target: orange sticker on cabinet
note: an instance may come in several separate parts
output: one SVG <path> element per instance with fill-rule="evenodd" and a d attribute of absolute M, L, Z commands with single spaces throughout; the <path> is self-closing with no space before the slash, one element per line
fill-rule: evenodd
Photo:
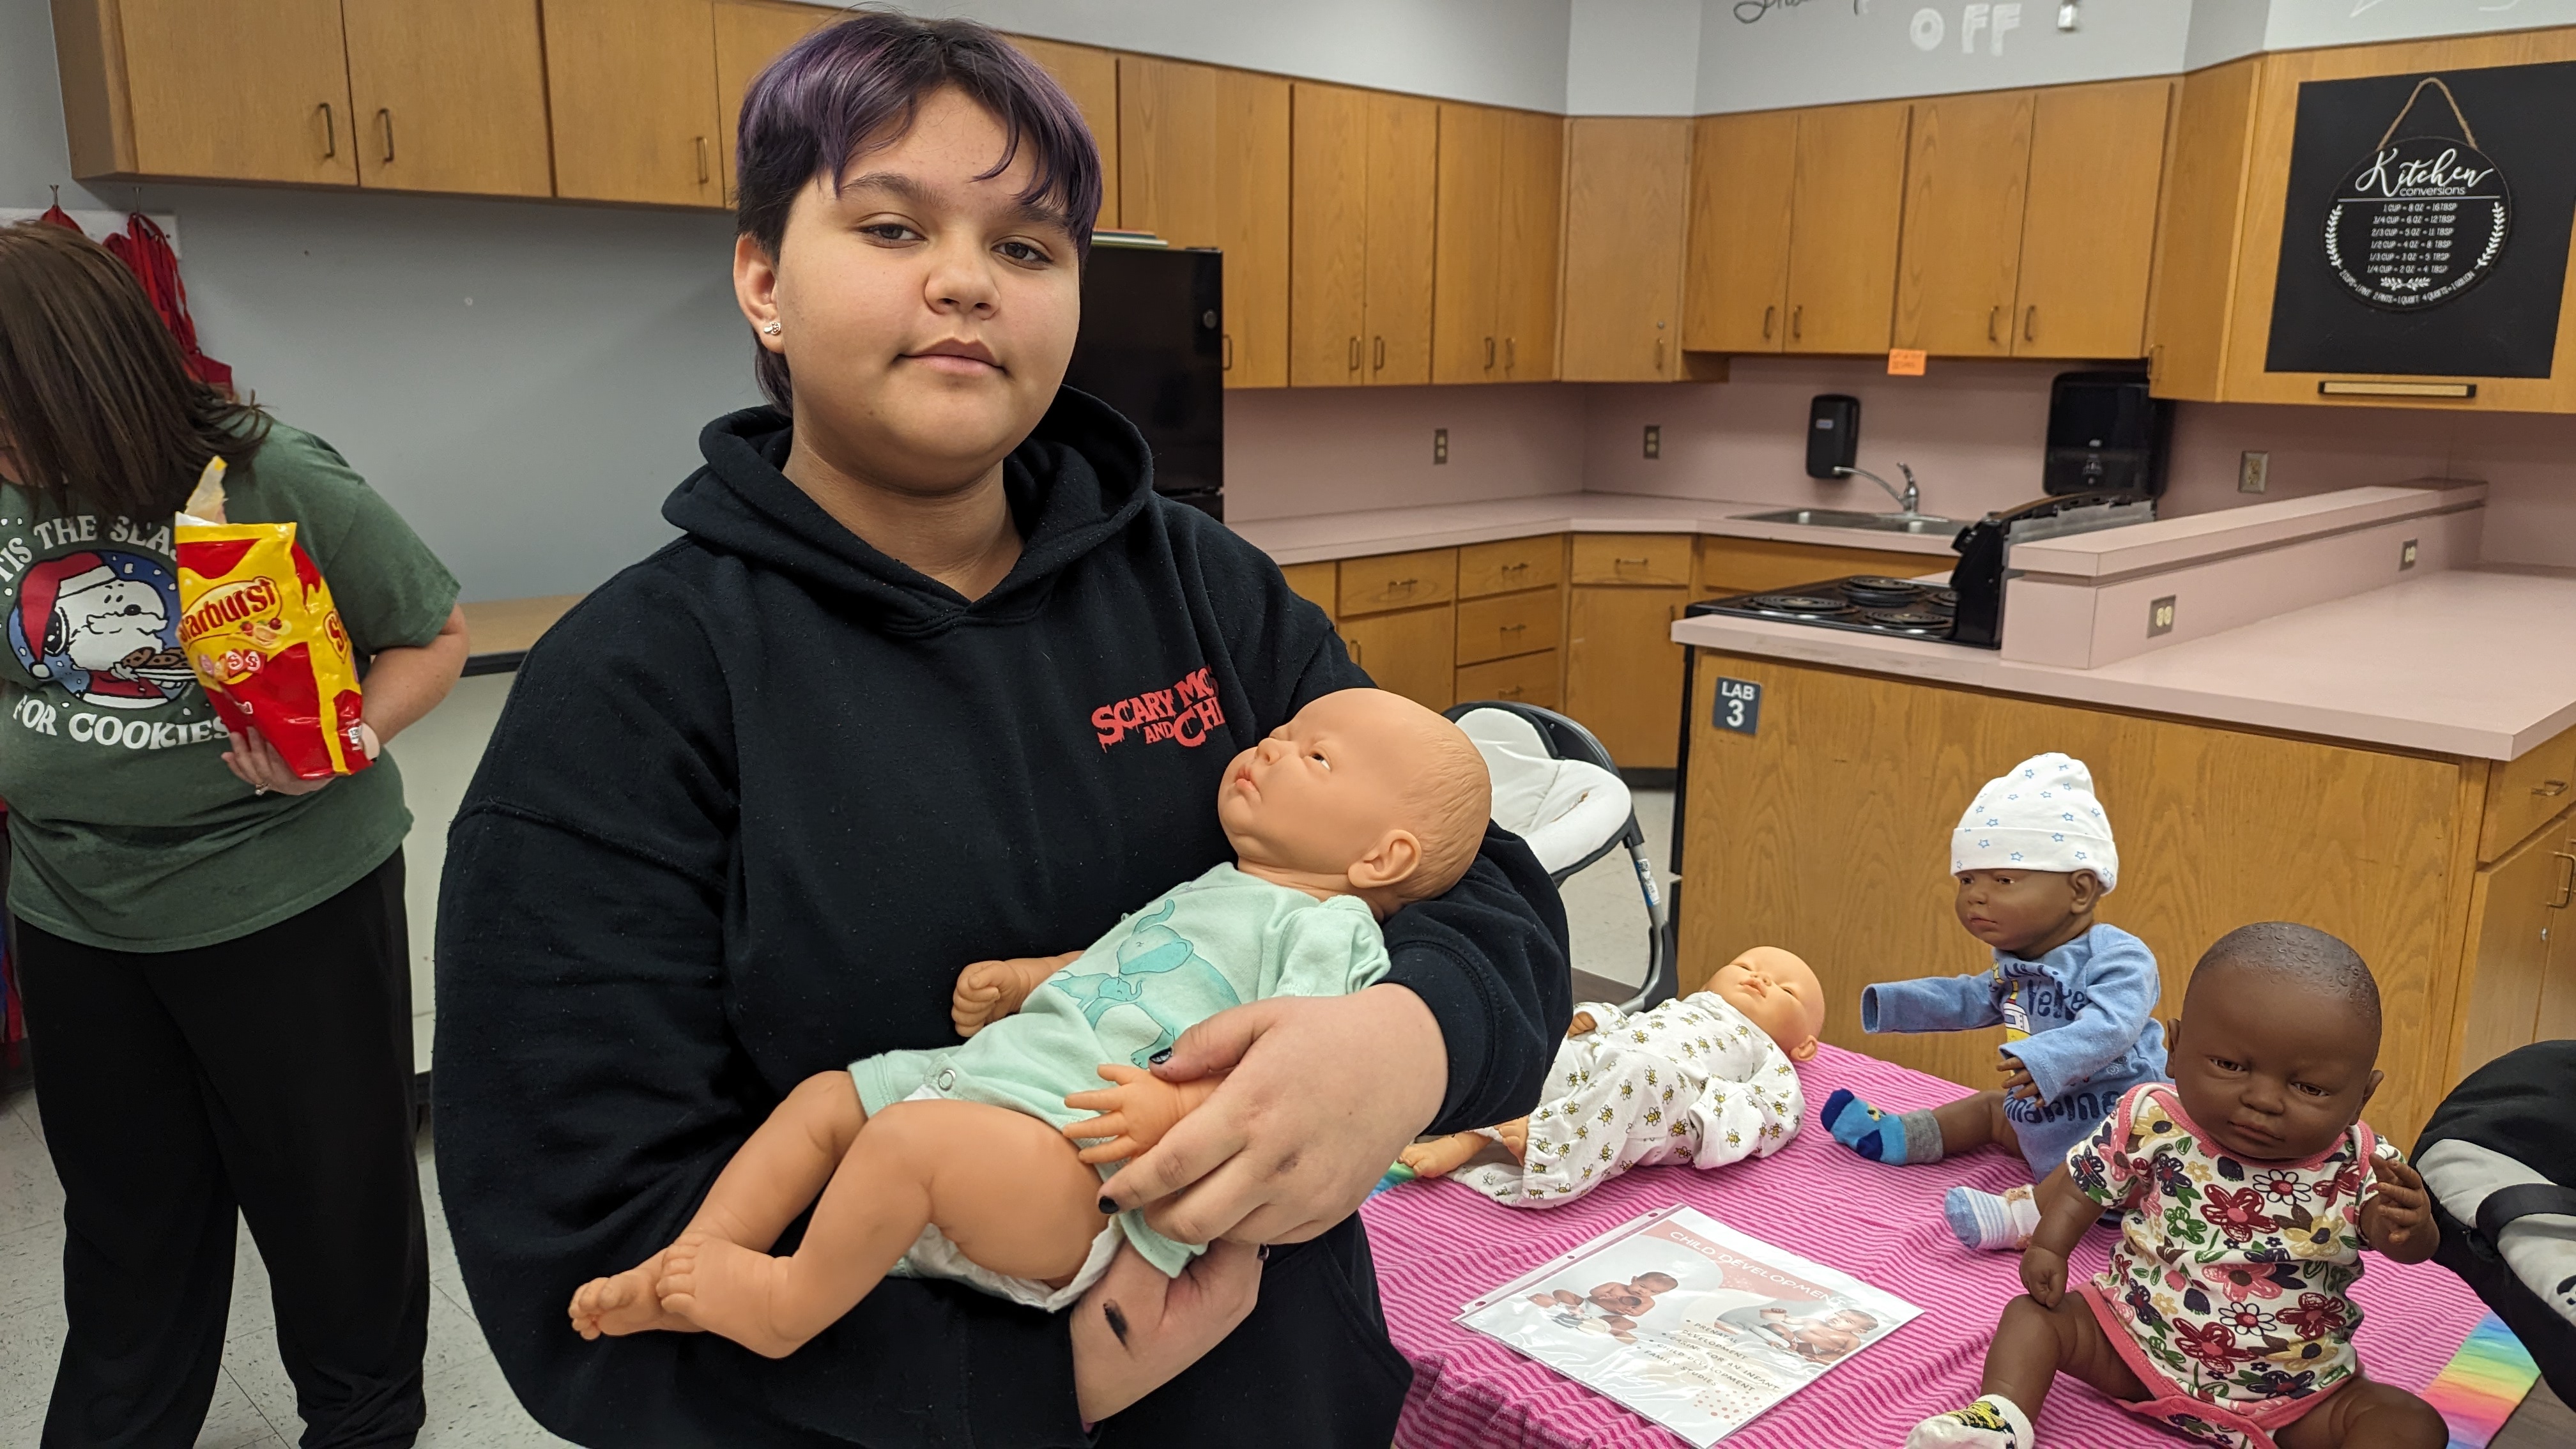
<path fill-rule="evenodd" d="M 1887 369 L 1890 376 L 1922 376 L 1926 373 L 1927 352 L 1922 350 L 1894 348 L 1889 351 Z"/>

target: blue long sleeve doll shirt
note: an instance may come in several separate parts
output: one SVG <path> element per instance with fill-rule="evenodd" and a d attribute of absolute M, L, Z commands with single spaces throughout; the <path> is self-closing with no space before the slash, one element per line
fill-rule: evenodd
<path fill-rule="evenodd" d="M 1915 1033 L 2007 1026 L 2003 1052 L 2018 1058 L 2028 1070 L 2041 1097 L 2007 1099 L 2006 1111 L 2035 1180 L 2063 1162 L 2070 1147 L 2091 1134 L 2126 1090 L 2139 1083 L 2169 1079 L 2163 1031 L 2154 1014 L 2161 994 L 2154 953 L 2139 938 L 2114 926 L 2099 924 L 2033 961 L 1997 951 L 1993 970 L 1972 975 L 1880 983 L 1864 988 L 1861 1006 L 1864 1031 Z"/>

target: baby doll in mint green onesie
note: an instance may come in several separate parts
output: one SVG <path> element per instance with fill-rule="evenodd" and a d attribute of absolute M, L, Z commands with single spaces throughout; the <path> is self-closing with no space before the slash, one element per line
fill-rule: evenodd
<path fill-rule="evenodd" d="M 586 1338 L 658 1329 L 711 1330 L 772 1358 L 786 1356 L 847 1312 L 889 1272 L 946 1277 L 1049 1311 L 1071 1303 L 1105 1272 L 1121 1241 L 1175 1277 L 1201 1247 L 1163 1237 L 1134 1212 L 1103 1214 L 1099 1184 L 1214 1093 L 1220 1078 L 1166 1084 L 1146 1068 L 1193 1023 L 1266 996 L 1338 996 L 1376 983 L 1390 965 L 1378 921 L 1403 905 L 1448 891 L 1475 858 L 1490 812 L 1490 782 L 1481 756 L 1457 726 L 1406 698 L 1372 689 L 1322 696 L 1227 767 L 1216 807 L 1237 858 L 1152 900 L 1081 953 L 1034 962 L 979 962 L 959 976 L 951 1012 L 966 1042 L 947 1048 L 884 1053 L 802 1082 L 731 1160 L 678 1240 L 639 1266 L 583 1285 L 569 1305 L 573 1327 Z M 769 1255 L 778 1235 L 811 1204 L 812 1223 L 792 1257 Z"/>

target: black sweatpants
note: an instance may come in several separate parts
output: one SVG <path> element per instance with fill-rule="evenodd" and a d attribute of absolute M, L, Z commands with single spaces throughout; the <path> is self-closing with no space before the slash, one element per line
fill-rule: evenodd
<path fill-rule="evenodd" d="M 69 1328 L 42 1440 L 47 1449 L 191 1446 L 206 1415 L 218 1374 L 233 1277 L 237 1206 L 270 1272 L 279 1353 L 296 1388 L 305 1449 L 411 1445 L 424 1417 L 422 1371 L 430 1284 L 412 1138 L 411 1031 L 402 859 L 399 852 L 364 879 L 285 922 L 219 945 L 158 954 L 90 948 L 18 921 L 19 962 L 43 1131 L 66 1196 L 65 1298 Z"/>

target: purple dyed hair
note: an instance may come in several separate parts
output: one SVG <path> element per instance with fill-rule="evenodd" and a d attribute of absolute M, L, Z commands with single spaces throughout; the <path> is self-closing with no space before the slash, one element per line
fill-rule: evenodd
<path fill-rule="evenodd" d="M 776 257 L 794 198 L 807 183 L 825 175 L 837 180 L 861 153 L 895 142 L 909 130 L 923 100 L 943 88 L 954 87 L 989 111 L 1005 128 L 1005 148 L 987 177 L 1006 171 L 1024 143 L 1034 154 L 1033 176 L 1020 200 L 1059 212 L 1083 261 L 1102 197 L 1102 167 L 1091 133 L 1073 102 L 1044 71 L 990 28 L 967 20 L 929 20 L 864 9 L 811 33 L 775 60 L 750 85 L 741 108 L 736 168 L 738 229 Z M 784 355 L 754 347 L 761 389 L 781 411 L 790 408 L 792 384 Z"/>

